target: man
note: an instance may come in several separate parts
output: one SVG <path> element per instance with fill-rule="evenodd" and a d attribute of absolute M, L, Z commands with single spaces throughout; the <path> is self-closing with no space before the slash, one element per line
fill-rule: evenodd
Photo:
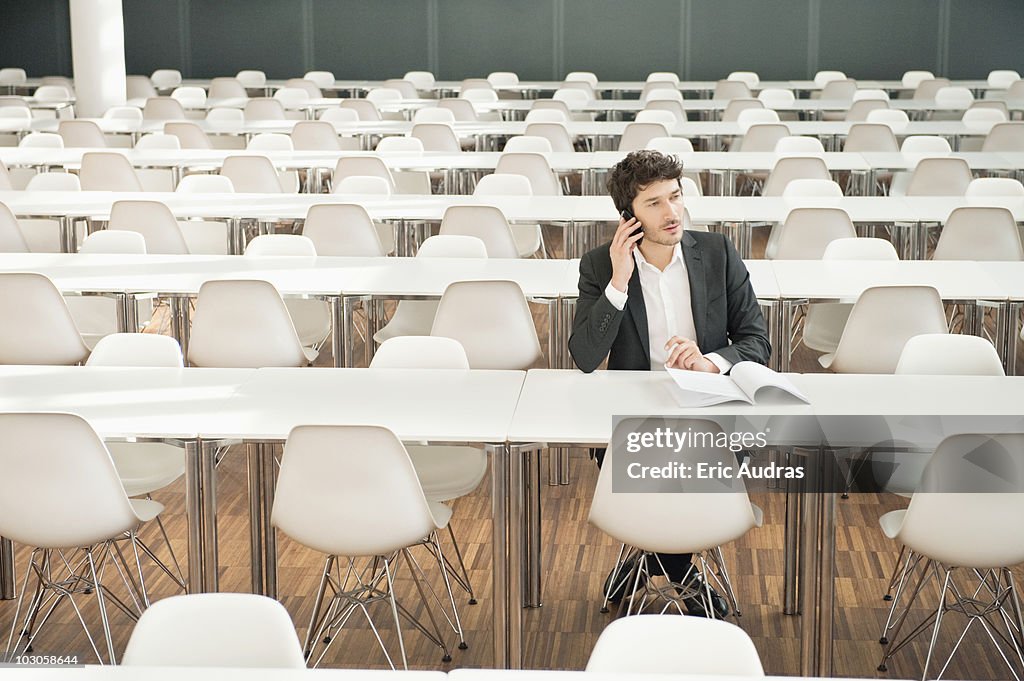
<path fill-rule="evenodd" d="M 727 373 L 737 361 L 767 362 L 771 353 L 766 324 L 751 286 L 747 270 L 731 242 L 721 234 L 684 231 L 684 210 L 680 180 L 683 165 L 676 158 L 647 150 L 629 153 L 611 172 L 606 186 L 621 216 L 611 242 L 585 254 L 580 263 L 579 293 L 569 349 L 578 368 L 591 373 L 607 358 L 610 370 L 662 370 L 666 367 L 713 373 Z M 701 585 L 691 569 L 690 555 L 663 555 L 659 556 L 670 580 L 696 587 Z M 707 615 L 699 598 L 688 598 L 683 600 L 691 614 Z M 711 600 L 718 617 L 727 614 L 726 601 L 714 593 Z M 597 452 L 599 466 L 604 451 Z"/>

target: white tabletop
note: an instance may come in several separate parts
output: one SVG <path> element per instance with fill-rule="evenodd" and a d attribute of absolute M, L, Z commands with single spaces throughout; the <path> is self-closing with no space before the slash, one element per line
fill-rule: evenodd
<path fill-rule="evenodd" d="M 1002 287 L 1011 301 L 1024 301 L 1024 262 L 1011 262 L 985 262 L 983 266 L 986 275 Z"/>

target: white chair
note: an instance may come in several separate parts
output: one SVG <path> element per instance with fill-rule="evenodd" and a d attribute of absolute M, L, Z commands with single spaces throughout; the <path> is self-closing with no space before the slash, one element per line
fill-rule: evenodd
<path fill-rule="evenodd" d="M 381 139 L 376 146 L 375 151 L 380 152 L 396 152 L 420 154 L 425 152 L 424 143 L 420 138 L 416 137 L 389 136 Z"/>
<path fill-rule="evenodd" d="M 440 225 L 439 235 L 461 235 L 477 237 L 483 241 L 489 258 L 519 258 L 518 248 L 505 215 L 497 207 L 482 205 L 451 205 L 446 209 Z"/>
<path fill-rule="evenodd" d="M 479 117 L 472 102 L 464 98 L 443 98 L 438 101 L 438 107 L 452 111 L 456 121 L 477 121 Z"/>
<path fill-rule="evenodd" d="M 692 144 L 689 139 L 677 137 L 653 137 L 647 143 L 646 148 L 652 150 L 668 155 L 688 154 L 694 151 Z"/>
<path fill-rule="evenodd" d="M 673 112 L 661 109 L 644 109 L 636 114 L 634 122 L 641 123 L 656 123 L 668 127 L 674 127 L 678 120 Z"/>
<path fill-rule="evenodd" d="M 626 125 L 620 140 L 618 148 L 619 152 L 627 152 L 646 148 L 650 141 L 655 138 L 662 138 L 670 136 L 665 124 L 653 122 L 634 122 Z"/>
<path fill-rule="evenodd" d="M 0 253 L 28 253 L 30 249 L 17 219 L 6 204 L 0 202 Z"/>
<path fill-rule="evenodd" d="M 902 580 L 910 596 L 890 635 L 878 670 L 885 671 L 891 657 L 930 625 L 933 629 L 921 676 L 927 679 L 942 625 L 958 615 L 968 619 L 963 633 L 952 635 L 956 643 L 940 668 L 945 671 L 972 624 L 977 624 L 986 630 L 999 656 L 1007 664 L 1010 675 L 1016 676 L 1022 650 L 1016 639 L 1024 628 L 1019 596 L 1010 568 L 1024 561 L 1024 542 L 1014 519 L 1024 514 L 1024 474 L 1019 453 L 1024 449 L 1024 434 L 953 434 L 941 442 L 925 466 L 919 486 L 906 509 L 889 512 L 879 519 L 883 533 L 920 557 L 917 569 Z M 920 589 L 930 575 L 941 585 L 938 603 L 921 623 L 902 635 L 918 596 L 927 592 Z M 953 575 L 963 572 L 963 576 L 956 580 Z"/>
<path fill-rule="evenodd" d="M 235 77 L 216 77 L 211 79 L 206 98 L 215 100 L 230 99 L 244 99 L 248 96 L 245 88 Z"/>
<path fill-rule="evenodd" d="M 546 158 L 538 153 L 504 153 L 500 156 L 495 168 L 495 173 L 500 174 L 506 173 L 524 175 L 530 180 L 533 194 L 539 196 L 558 196 L 562 194 L 561 186 L 551 168 Z"/>
<path fill-rule="evenodd" d="M 179 122 L 166 122 L 163 127 L 164 133 L 177 137 L 180 145 L 182 149 L 212 149 L 213 145 L 208 135 L 198 124 L 188 121 L 183 121 Z M 236 111 L 239 115 L 242 112 L 235 110 L 229 111 Z"/>
<path fill-rule="evenodd" d="M 564 81 L 573 82 L 587 82 L 592 88 L 596 89 L 599 81 L 595 73 L 586 71 L 572 71 L 565 76 Z"/>
<path fill-rule="evenodd" d="M 157 96 L 158 94 L 149 76 L 139 75 L 126 75 L 126 99 L 130 100 L 135 99 L 144 99 Z"/>
<path fill-rule="evenodd" d="M 792 90 L 781 88 L 766 88 L 761 90 L 757 97 L 766 107 L 771 109 L 787 107 L 793 105 L 795 101 L 795 96 Z"/>
<path fill-rule="evenodd" d="M 516 135 L 508 138 L 502 150 L 505 153 L 548 153 L 552 151 L 552 146 L 550 140 L 546 137 L 522 135 Z"/>
<path fill-rule="evenodd" d="M 1011 211 L 1003 207 L 962 206 L 953 210 L 945 221 L 933 254 L 933 259 L 938 260 L 1017 261 L 1024 260 L 1024 249 L 1017 224 Z"/>
<path fill-rule="evenodd" d="M 161 599 L 144 612 L 133 630 L 122 660 L 124 666 L 168 667 L 305 668 L 304 655 L 293 624 L 287 610 L 277 601 L 260 595 L 236 593 L 201 593 Z"/>
<path fill-rule="evenodd" d="M 486 79 L 491 86 L 495 88 L 505 87 L 518 85 L 519 81 L 519 78 L 517 74 L 513 72 L 508 72 L 496 71 L 488 74 Z"/>
<path fill-rule="evenodd" d="M 1024 122 L 1014 121 L 998 123 L 991 128 L 982 146 L 982 151 L 1009 152 L 1024 152 Z"/>
<path fill-rule="evenodd" d="M 727 80 L 735 80 L 743 82 L 752 90 L 757 88 L 760 82 L 758 74 L 750 71 L 733 71 L 727 75 Z"/>
<path fill-rule="evenodd" d="M 755 124 L 768 124 L 780 122 L 779 116 L 777 112 L 771 109 L 762 107 L 751 107 L 745 108 L 737 112 L 735 120 L 741 127 L 748 128 Z"/>
<path fill-rule="evenodd" d="M 246 149 L 249 151 L 293 151 L 294 149 L 291 139 L 288 134 L 276 133 L 259 133 L 252 136 L 247 144 Z"/>
<path fill-rule="evenodd" d="M 190 251 L 179 225 L 167 205 L 154 201 L 116 201 L 112 204 L 108 230 L 121 230 L 134 231 L 143 235 L 147 254 L 188 254 Z"/>
<path fill-rule="evenodd" d="M 143 191 L 142 185 L 134 169 L 126 156 L 120 153 L 112 152 L 87 152 L 82 155 L 79 177 L 83 191 L 101 191 L 132 192 Z"/>
<path fill-rule="evenodd" d="M 477 196 L 496 196 L 500 195 L 527 196 L 532 196 L 532 187 L 528 178 L 522 175 L 504 174 L 496 174 L 492 173 L 483 177 L 478 181 L 473 193 Z M 515 224 L 510 226 L 517 251 L 519 257 L 528 257 L 539 251 L 543 256 L 544 250 L 543 233 L 540 224 Z"/>
<path fill-rule="evenodd" d="M 340 194 L 363 194 L 389 196 L 393 191 L 385 178 L 373 176 L 356 175 L 352 175 L 347 177 L 342 178 L 336 182 L 333 189 L 333 193 Z"/>
<path fill-rule="evenodd" d="M 151 97 L 146 100 L 143 109 L 143 116 L 145 120 L 182 120 L 186 118 L 186 114 L 182 105 L 179 101 L 170 97 Z"/>
<path fill-rule="evenodd" d="M 910 89 L 915 89 L 924 81 L 934 79 L 934 75 L 931 71 L 921 70 L 913 70 L 904 72 L 901 81 L 903 87 Z"/>
<path fill-rule="evenodd" d="M 963 196 L 973 177 L 968 163 L 961 158 L 923 158 L 917 165 L 907 181 L 905 196 Z"/>
<path fill-rule="evenodd" d="M 179 230 L 188 246 L 188 252 L 195 254 L 210 255 L 222 255 L 230 252 L 228 224 L 222 220 L 207 220 L 200 218 L 191 218 L 178 221 Z M 205 174 L 193 174 L 184 176 L 180 181 L 174 192 L 185 194 L 214 193 L 235 193 L 235 186 L 228 176 Z"/>
<path fill-rule="evenodd" d="M 712 99 L 719 100 L 730 100 L 740 98 L 751 98 L 751 90 L 743 81 L 726 79 L 717 81 L 712 97 Z"/>
<path fill-rule="evenodd" d="M 179 86 L 173 90 L 170 96 L 181 103 L 183 108 L 187 109 L 191 108 L 193 109 L 205 107 L 207 98 L 206 90 L 200 87 L 194 86 Z"/>
<path fill-rule="evenodd" d="M 27 80 L 27 75 L 25 70 L 21 68 L 11 67 L 0 68 L 0 85 L 23 85 Z"/>
<path fill-rule="evenodd" d="M 781 139 L 776 143 L 775 152 L 783 154 L 794 153 L 824 153 L 824 148 L 820 140 L 814 137 L 802 136 L 794 136 L 790 135 Z"/>
<path fill-rule="evenodd" d="M 679 82 L 679 78 L 677 74 L 672 72 L 650 72 L 646 78 L 646 82 L 668 82 L 678 84 Z"/>
<path fill-rule="evenodd" d="M 107 148 L 106 139 L 100 127 L 94 121 L 84 120 L 63 120 L 58 123 L 58 133 L 63 140 L 65 147 Z"/>
<path fill-rule="evenodd" d="M 687 113 L 683 108 L 681 102 L 673 100 L 651 99 L 645 103 L 644 111 L 665 111 L 672 113 L 677 123 L 682 123 L 687 121 Z"/>
<path fill-rule="evenodd" d="M 1024 185 L 1020 181 L 1009 178 L 975 178 L 969 184 L 965 192 L 965 196 L 969 197 L 988 196 L 1024 196 Z"/>
<path fill-rule="evenodd" d="M 319 351 L 330 336 L 332 328 L 330 305 L 324 300 L 297 298 L 286 298 L 284 302 L 300 343 L 304 349 L 308 349 L 307 356 Z M 307 236 L 291 234 L 267 234 L 257 236 L 248 243 L 245 250 L 246 257 L 270 256 L 316 257 L 317 253 L 313 240 Z"/>
<path fill-rule="evenodd" d="M 887 152 L 894 153 L 899 152 L 899 145 L 893 132 L 889 126 L 878 123 L 857 123 L 851 125 L 843 146 L 843 151 L 850 152 Z"/>
<path fill-rule="evenodd" d="M 338 160 L 333 173 L 333 181 L 335 185 L 347 177 L 356 176 L 365 176 L 378 177 L 386 181 L 390 194 L 395 192 L 395 184 L 390 171 L 382 158 L 375 156 L 364 156 L 362 157 L 343 157 Z M 337 186 L 333 191 L 338 194 Z"/>
<path fill-rule="evenodd" d="M 0 329 L 0 364 L 72 365 L 84 362 L 89 350 L 76 326 L 63 297 L 49 278 L 37 273 L 0 273 L 0 318 L 5 319 Z"/>
<path fill-rule="evenodd" d="M 942 302 L 936 289 L 929 286 L 880 286 L 868 288 L 861 293 L 851 312 L 835 352 L 821 356 L 818 361 L 825 368 L 838 373 L 893 373 L 906 342 L 911 337 L 927 333 L 944 333 L 948 330 Z"/>
<path fill-rule="evenodd" d="M 131 106 L 114 106 L 107 109 L 103 115 L 103 119 L 114 120 L 119 120 L 130 121 L 141 124 L 144 120 L 142 110 L 137 107 Z"/>
<path fill-rule="evenodd" d="M 865 100 L 879 100 L 888 102 L 890 97 L 887 91 L 880 89 L 865 88 L 863 89 L 857 89 L 854 93 L 852 98 L 854 102 Z"/>
<path fill-rule="evenodd" d="M 265 156 L 248 155 L 250 156 L 229 156 L 224 159 L 219 174 L 230 179 L 236 192 L 243 193 L 281 193 L 285 191 L 278 173 L 269 159 Z"/>
<path fill-rule="evenodd" d="M 304 647 L 310 666 L 318 666 L 331 645 L 318 649 L 325 637 L 333 642 L 349 617 L 336 618 L 339 609 L 353 606 L 365 608 L 367 599 L 388 600 L 399 642 L 401 667 L 408 666 L 393 582 L 401 553 L 422 596 L 418 567 L 414 567 L 408 549 L 430 537 L 429 542 L 436 549 L 436 531 L 446 526 L 451 513 L 447 506 L 428 503 L 405 448 L 392 431 L 378 426 L 298 426 L 292 430 L 284 447 L 274 500 L 271 524 L 302 545 L 327 555 Z M 432 626 L 432 632 L 413 620 L 419 629 L 443 651 L 443 661 L 452 659 L 428 604 L 424 603 Z M 374 567 L 367 572 L 354 571 L 356 557 L 375 556 Z M 340 584 L 332 578 L 335 564 L 342 570 L 359 576 Z M 383 499 L 388 499 L 387 513 L 367 513 Z M 378 639 L 390 667 L 397 666 L 382 640 Z M 332 595 L 324 599 L 329 584 Z M 372 467 L 366 466 L 372 452 Z"/>
<path fill-rule="evenodd" d="M 643 581 L 644 605 L 655 599 L 664 600 L 663 613 L 672 608 L 683 614 L 683 599 L 695 606 L 702 605 L 706 614 L 713 614 L 710 591 L 712 585 L 724 589 L 735 608 L 737 603 L 722 558 L 720 546 L 738 539 L 763 522 L 763 512 L 749 500 L 742 477 L 719 481 L 710 487 L 707 481 L 659 479 L 630 490 L 613 490 L 614 457 L 622 454 L 608 447 L 599 473 L 589 513 L 589 522 L 619 542 L 634 548 L 640 553 L 628 578 L 634 586 Z M 683 448 L 672 461 L 683 461 L 690 465 L 736 465 L 736 456 L 726 447 L 716 447 L 708 446 Z M 644 577 L 664 574 L 662 559 L 656 554 L 688 554 L 693 554 L 693 562 L 684 575 L 664 575 L 670 579 L 666 587 L 657 587 Z M 707 434 L 701 441 L 711 444 L 723 431 L 714 421 L 688 419 L 673 425 L 688 432 Z M 630 598 L 626 614 L 639 613 L 643 607 L 639 599 Z M 701 522 L 679 522 L 680 518 L 701 518 Z M 703 575 L 703 580 L 696 579 L 698 571 Z"/>
<path fill-rule="evenodd" d="M 339 105 L 338 107 L 324 109 L 319 116 L 320 121 L 335 123 L 354 123 L 360 121 L 360 115 L 358 111 L 353 108 L 344 108 Z"/>
<path fill-rule="evenodd" d="M 141 233 L 124 230 L 106 230 L 98 231 L 88 235 L 79 248 L 79 253 L 114 254 L 145 254 L 145 239 Z"/>
<path fill-rule="evenodd" d="M 683 101 L 682 93 L 669 83 L 655 82 L 646 84 L 640 100 L 648 107 L 653 101 L 675 101 L 679 103 Z"/>
<path fill-rule="evenodd" d="M 268 282 L 257 280 L 210 280 L 201 285 L 193 316 L 188 353 L 189 365 L 198 366 L 236 368 L 287 367 L 299 367 L 309 365 L 316 357 L 316 352 L 301 345 L 287 308 L 276 288 Z"/>
<path fill-rule="evenodd" d="M 779 139 L 791 135 L 789 130 L 783 123 L 760 123 L 749 126 L 742 138 L 739 138 L 737 150 L 742 152 L 759 151 L 773 151 Z M 749 112 L 744 111 L 741 115 Z"/>
<path fill-rule="evenodd" d="M 972 108 L 964 111 L 961 119 L 965 124 L 973 129 L 989 131 L 996 124 L 1008 121 L 1006 113 L 999 109 L 993 108 Z"/>
<path fill-rule="evenodd" d="M 867 121 L 867 117 L 871 111 L 889 109 L 889 105 L 888 101 L 880 98 L 859 98 L 855 95 L 854 100 L 842 120 L 857 122 Z"/>
<path fill-rule="evenodd" d="M 677 674 L 711 676 L 763 677 L 764 673 L 757 650 L 749 636 L 740 627 L 727 622 L 710 619 L 651 614 L 623 618 L 610 622 L 601 633 L 588 661 L 585 671 L 612 674 Z"/>
<path fill-rule="evenodd" d="M 801 178 L 792 180 L 787 183 L 782 193 L 783 197 L 839 197 L 843 196 L 842 188 L 835 182 L 831 180 L 821 179 L 807 179 Z"/>
<path fill-rule="evenodd" d="M 26 191 L 81 191 L 81 184 L 79 178 L 74 174 L 62 172 L 45 172 L 36 174 L 31 178 L 26 186 Z"/>
<path fill-rule="evenodd" d="M 5 190 L 9 190 L 13 189 L 8 169 L 1 159 L 0 162 L 0 189 Z"/>
<path fill-rule="evenodd" d="M 570 110 L 579 108 L 586 105 L 590 99 L 587 93 L 581 90 L 574 88 L 560 87 L 552 95 L 552 100 L 563 102 Z"/>
<path fill-rule="evenodd" d="M 1020 73 L 1015 70 L 991 70 L 987 77 L 987 83 L 991 88 L 1006 89 L 1015 82 L 1021 79 Z"/>
<path fill-rule="evenodd" d="M 264 97 L 251 99 L 246 104 L 243 111 L 245 120 L 286 120 L 288 117 L 286 111 L 282 102 L 277 99 Z"/>
<path fill-rule="evenodd" d="M 460 342 L 466 351 L 472 369 L 528 369 L 543 357 L 530 309 L 520 286 L 515 281 L 462 281 L 449 284 L 439 302 L 430 335 L 452 338 Z"/>
<path fill-rule="evenodd" d="M 941 89 L 952 85 L 949 79 L 940 77 L 920 81 L 913 93 L 913 99 L 918 100 L 934 100 L 936 93 Z"/>
<path fill-rule="evenodd" d="M 762 196 L 781 196 L 789 182 L 798 179 L 808 179 L 831 180 L 831 175 L 823 159 L 816 156 L 808 156 L 804 157 L 782 157 L 777 160 L 764 185 L 762 191 Z"/>
<path fill-rule="evenodd" d="M 335 80 L 335 75 L 329 71 L 309 71 L 304 74 L 303 79 L 310 81 L 321 90 L 333 87 Z"/>
<path fill-rule="evenodd" d="M 846 74 L 842 71 L 830 70 L 822 70 L 817 71 L 813 79 L 815 84 L 818 88 L 824 88 L 829 82 L 846 80 L 847 78 Z"/>
<path fill-rule="evenodd" d="M 181 72 L 175 69 L 158 69 L 151 74 L 150 79 L 154 87 L 158 90 L 171 90 L 179 86 L 182 81 L 182 76 Z"/>
<path fill-rule="evenodd" d="M 312 240 L 316 254 L 324 256 L 381 257 L 386 255 L 375 225 L 364 207 L 358 204 L 315 204 L 308 209 L 302 230 L 302 235 Z"/>
<path fill-rule="evenodd" d="M 374 341 L 381 344 L 392 338 L 403 336 L 429 336 L 439 302 L 430 300 L 400 300 L 393 315 L 386 325 L 375 333 L 373 337 Z M 441 257 L 446 258 L 487 258 L 486 246 L 479 238 L 469 236 L 438 235 L 429 237 L 421 244 L 416 254 L 417 258 Z"/>
<path fill-rule="evenodd" d="M 856 230 L 848 214 L 839 208 L 806 207 L 792 209 L 783 223 L 773 228 L 766 251 L 766 258 L 789 260 L 809 259 L 814 260 L 821 259 L 827 245 L 834 239 L 856 237 Z"/>
<path fill-rule="evenodd" d="M 150 500 L 129 500 L 102 440 L 84 418 L 71 413 L 0 413 L 0 437 L 6 445 L 0 450 L 0 467 L 6 472 L 0 478 L 0 531 L 4 537 L 31 547 L 29 565 L 13 614 L 5 659 L 13 659 L 31 648 L 55 607 L 66 598 L 72 603 L 92 650 L 102 663 L 98 637 L 93 638 L 74 597 L 93 594 L 97 604 L 104 634 L 107 662 L 117 663 L 106 607 L 116 575 L 121 575 L 130 597 L 117 603 L 134 617 L 149 605 L 135 534 L 142 523 L 158 516 L 164 506 Z M 107 561 L 116 565 L 116 570 L 106 571 L 107 583 L 101 581 Z M 114 543 L 127 538 L 126 552 Z M 124 553 L 135 557 L 130 565 L 124 558 Z"/>
<path fill-rule="evenodd" d="M 413 123 L 442 123 L 451 124 L 455 122 L 455 114 L 450 110 L 445 108 L 435 107 L 427 107 L 418 110 L 413 114 Z"/>
<path fill-rule="evenodd" d="M 454 153 L 460 153 L 462 149 L 460 140 L 449 123 L 414 123 L 410 135 L 422 142 L 425 151 Z"/>
<path fill-rule="evenodd" d="M 187 194 L 202 193 L 233 193 L 235 190 L 232 180 L 227 176 L 198 173 L 182 177 L 176 189 L 176 192 Z"/>
<path fill-rule="evenodd" d="M 434 86 L 435 80 L 433 73 L 426 71 L 410 71 L 403 74 L 403 79 L 413 83 L 418 90 L 425 91 L 431 90 Z"/>
<path fill-rule="evenodd" d="M 144 150 L 151 149 L 180 150 L 181 146 L 180 139 L 174 135 L 163 133 L 151 133 L 143 136 L 135 143 L 135 148 Z"/>
<path fill-rule="evenodd" d="M 941 108 L 964 109 L 969 108 L 974 101 L 974 96 L 968 88 L 958 86 L 940 87 L 936 92 L 934 96 L 936 107 Z"/>
<path fill-rule="evenodd" d="M 526 113 L 525 122 L 529 123 L 559 123 L 564 124 L 568 122 L 569 118 L 565 112 L 557 109 L 533 109 Z"/>
<path fill-rule="evenodd" d="M 338 151 L 342 149 L 337 132 L 331 123 L 321 120 L 314 121 L 297 121 L 292 129 L 290 137 L 294 149 L 300 151 Z M 354 113 L 345 109 L 346 113 Z"/>
<path fill-rule="evenodd" d="M 552 151 L 559 152 L 570 152 L 574 151 L 573 139 L 570 135 L 564 123 L 558 122 L 531 122 L 527 124 L 524 135 L 530 137 L 542 137 L 548 140 Z"/>
<path fill-rule="evenodd" d="M 311 99 L 311 95 L 309 91 L 301 87 L 283 87 L 274 92 L 273 99 L 281 105 L 285 119 L 305 119 L 305 114 L 302 108 L 306 106 Z"/>
<path fill-rule="evenodd" d="M 950 334 L 922 334 L 911 338 L 906 342 L 895 370 L 895 374 L 928 375 L 1004 376 L 1004 370 L 998 354 L 991 342 L 982 337 L 964 334 Z"/>
<path fill-rule="evenodd" d="M 259 70 L 242 70 L 237 73 L 235 77 L 244 88 L 249 89 L 255 89 L 264 88 L 266 84 L 266 76 L 264 72 Z"/>
<path fill-rule="evenodd" d="M 864 121 L 870 123 L 878 123 L 887 125 L 895 132 L 902 130 L 909 124 L 909 118 L 906 112 L 901 110 L 895 109 L 882 108 L 869 111 Z"/>
<path fill-rule="evenodd" d="M 402 92 L 393 88 L 388 88 L 381 87 L 370 89 L 366 94 L 366 100 L 378 106 L 383 103 L 401 101 L 403 98 Z"/>
<path fill-rule="evenodd" d="M 339 109 L 355 111 L 360 121 L 378 121 L 382 120 L 381 114 L 375 103 L 369 99 L 343 99 L 339 105 Z M 333 111 L 333 109 L 327 109 L 325 114 L 329 111 Z"/>

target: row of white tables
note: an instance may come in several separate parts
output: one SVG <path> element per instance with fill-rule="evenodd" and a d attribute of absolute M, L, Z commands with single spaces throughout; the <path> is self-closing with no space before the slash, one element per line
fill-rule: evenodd
<path fill-rule="evenodd" d="M 753 419 L 782 415 L 834 416 L 927 415 L 1020 417 L 1019 405 L 1024 402 L 1024 377 L 949 377 L 794 375 L 790 378 L 810 399 L 809 406 L 776 396 L 756 406 L 728 404 L 709 410 L 679 408 L 668 374 L 660 372 L 492 371 L 333 369 L 266 369 L 250 370 L 0 366 L 0 411 L 72 411 L 83 415 L 104 439 L 168 439 L 185 445 L 190 587 L 196 591 L 217 589 L 216 446 L 235 441 L 256 443 L 283 442 L 292 428 L 303 423 L 386 425 L 406 442 L 473 443 L 489 450 L 492 460 L 495 667 L 520 667 L 522 659 L 521 604 L 525 599 L 524 564 L 535 561 L 539 547 L 540 500 L 537 475 L 541 449 L 559 446 L 605 446 L 611 435 L 612 415 L 638 414 L 687 416 L 730 415 Z M 787 568 L 804 580 L 797 609 L 802 613 L 801 674 L 831 674 L 835 513 L 834 494 L 807 494 L 803 497 L 800 565 L 795 562 L 796 536 L 786 536 Z M 262 474 L 250 477 L 254 590 L 276 595 L 276 545 L 268 520 L 273 501 L 273 460 L 265 448 L 251 447 L 249 465 Z M 820 453 L 807 462 L 823 476 L 834 476 L 834 457 Z M 3 579 L 9 598 L 14 581 L 9 563 Z M 795 513 L 787 527 L 797 527 Z"/>

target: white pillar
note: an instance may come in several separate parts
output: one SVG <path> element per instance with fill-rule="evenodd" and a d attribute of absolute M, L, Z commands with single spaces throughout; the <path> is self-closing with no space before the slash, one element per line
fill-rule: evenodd
<path fill-rule="evenodd" d="M 126 79 L 123 17 L 121 0 L 69 0 L 74 79 L 77 100 L 76 115 L 82 117 L 99 117 L 110 107 L 124 104 L 126 99 Z"/>

